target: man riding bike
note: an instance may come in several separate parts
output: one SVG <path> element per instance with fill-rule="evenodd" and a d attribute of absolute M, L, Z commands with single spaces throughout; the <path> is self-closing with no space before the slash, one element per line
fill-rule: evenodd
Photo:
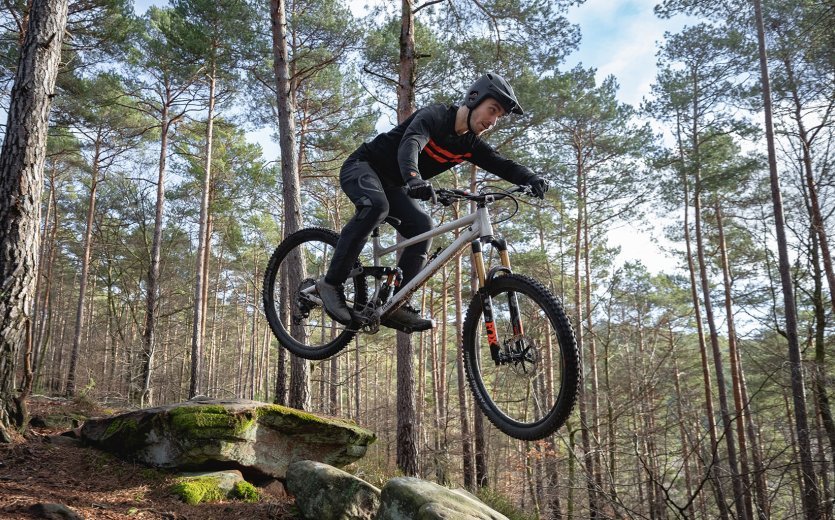
<path fill-rule="evenodd" d="M 462 105 L 431 105 L 417 111 L 401 124 L 363 144 L 347 158 L 340 171 L 341 187 L 356 207 L 355 215 L 343 228 L 327 273 L 316 281 L 316 287 L 325 309 L 332 318 L 344 324 L 352 323 L 354 317 L 345 300 L 343 285 L 373 229 L 381 224 L 388 215 L 400 220 L 395 227 L 404 238 L 412 238 L 433 228 L 431 216 L 421 208 L 417 201 L 434 199 L 434 188 L 427 180 L 465 161 L 469 162 L 512 183 L 530 186 L 534 195 L 543 199 L 548 184 L 528 168 L 500 155 L 479 137 L 494 126 L 499 118 L 509 113 L 524 114 L 512 88 L 500 75 L 488 73 L 471 84 Z M 410 304 L 405 304 L 383 318 L 381 324 L 399 330 L 411 332 L 427 330 L 433 327 L 433 321 L 422 317 Z M 431 244 L 428 240 L 404 249 L 398 263 L 403 275 L 401 287 L 410 281 L 424 266 Z"/>

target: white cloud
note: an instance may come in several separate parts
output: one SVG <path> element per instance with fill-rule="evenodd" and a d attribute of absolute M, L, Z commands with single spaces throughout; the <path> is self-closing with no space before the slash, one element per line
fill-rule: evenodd
<path fill-rule="evenodd" d="M 616 2 L 611 0 L 589 0 L 581 5 L 570 9 L 567 16 L 570 21 L 580 25 L 582 37 L 579 50 L 568 58 L 568 67 L 581 63 L 586 67 L 596 67 L 598 82 L 609 75 L 615 76 L 621 86 L 619 99 L 636 107 L 644 96 L 648 94 L 656 72 L 656 51 L 665 31 L 675 32 L 681 29 L 687 20 L 684 16 L 662 21 L 652 12 L 657 0 L 624 0 Z"/>

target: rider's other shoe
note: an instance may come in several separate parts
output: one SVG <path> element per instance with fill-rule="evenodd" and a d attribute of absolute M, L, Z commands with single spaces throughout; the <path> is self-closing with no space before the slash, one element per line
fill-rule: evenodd
<path fill-rule="evenodd" d="M 435 326 L 434 320 L 423 318 L 418 311 L 411 304 L 407 303 L 381 318 L 381 324 L 388 327 L 410 334 L 414 332 L 429 330 Z"/>
<path fill-rule="evenodd" d="M 330 317 L 339 322 L 346 325 L 352 322 L 353 318 L 352 314 L 346 303 L 343 284 L 331 284 L 325 281 L 324 276 L 315 281 L 316 288 L 325 310 Z"/>

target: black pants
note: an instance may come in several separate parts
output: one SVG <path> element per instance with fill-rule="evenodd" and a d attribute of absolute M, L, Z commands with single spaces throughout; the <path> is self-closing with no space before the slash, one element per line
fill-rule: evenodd
<path fill-rule="evenodd" d="M 350 271 L 372 231 L 389 215 L 400 220 L 400 224 L 395 228 L 404 238 L 412 238 L 433 228 L 432 218 L 420 207 L 417 200 L 408 197 L 405 186 L 383 187 L 380 179 L 367 162 L 349 159 L 343 166 L 340 173 L 340 181 L 342 189 L 356 206 L 356 213 L 342 230 L 326 278 L 327 282 L 333 284 L 343 283 L 347 278 Z M 404 285 L 414 277 L 424 266 L 431 243 L 431 239 L 403 249 L 398 264 L 402 271 Z"/>

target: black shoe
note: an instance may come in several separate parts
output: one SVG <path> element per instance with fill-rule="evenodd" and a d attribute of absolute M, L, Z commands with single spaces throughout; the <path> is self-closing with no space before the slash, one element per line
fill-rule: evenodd
<path fill-rule="evenodd" d="M 423 318 L 417 310 L 411 305 L 407 303 L 381 318 L 381 324 L 388 327 L 410 334 L 414 332 L 423 331 L 431 329 L 435 326 L 434 320 Z"/>
<path fill-rule="evenodd" d="M 352 314 L 346 303 L 343 284 L 332 285 L 327 283 L 322 276 L 315 283 L 319 296 L 328 315 L 335 320 L 345 325 L 350 324 L 353 320 Z"/>

